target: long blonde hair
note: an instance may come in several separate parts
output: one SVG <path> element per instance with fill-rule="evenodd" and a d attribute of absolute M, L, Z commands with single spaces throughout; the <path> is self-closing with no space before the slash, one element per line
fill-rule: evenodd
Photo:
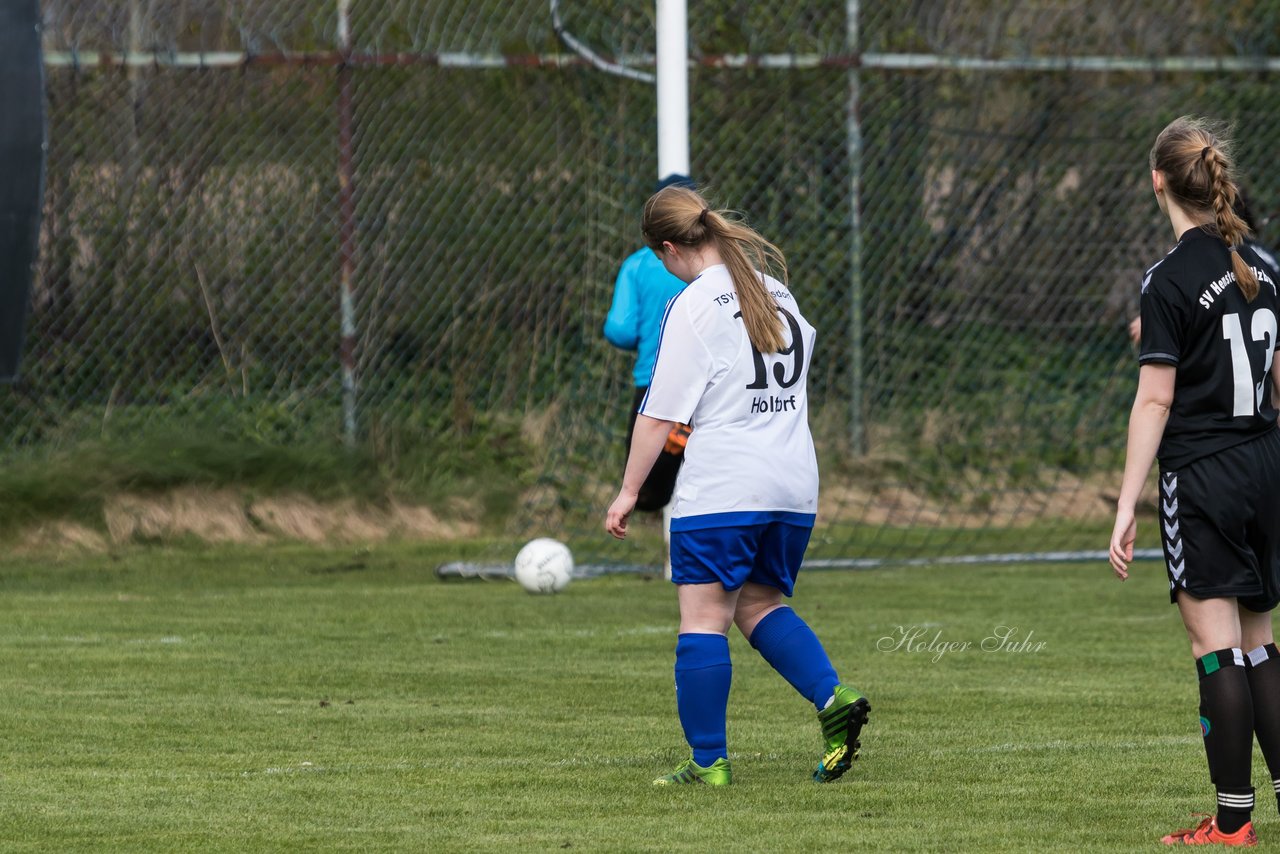
<path fill-rule="evenodd" d="M 731 211 L 711 209 L 701 195 L 687 187 L 669 186 L 655 193 L 645 204 L 642 221 L 642 230 L 647 243 L 656 252 L 661 252 L 664 241 L 695 250 L 710 243 L 716 247 L 731 276 L 745 327 L 753 347 L 760 353 L 778 352 L 786 346 L 783 329 L 774 298 L 768 291 L 761 274 L 768 273 L 784 283 L 788 282 L 785 258 L 781 250 L 750 227 Z"/>
<path fill-rule="evenodd" d="M 1233 210 L 1239 191 L 1234 178 L 1231 144 L 1224 131 L 1203 119 L 1184 115 L 1170 123 L 1158 136 L 1150 152 L 1150 167 L 1164 174 L 1166 192 L 1184 209 L 1225 242 L 1230 250 L 1233 270 L 1238 285 L 1249 302 L 1256 298 L 1259 288 L 1258 279 L 1236 249 L 1250 233 L 1249 225 Z"/>

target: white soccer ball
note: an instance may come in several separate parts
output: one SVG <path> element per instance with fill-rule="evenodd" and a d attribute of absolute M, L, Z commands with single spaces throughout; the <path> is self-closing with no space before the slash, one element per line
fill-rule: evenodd
<path fill-rule="evenodd" d="M 515 579 L 530 593 L 555 593 L 565 588 L 571 580 L 574 565 L 571 552 L 566 545 L 552 538 L 539 538 L 531 541 L 522 548 L 515 559 Z"/>

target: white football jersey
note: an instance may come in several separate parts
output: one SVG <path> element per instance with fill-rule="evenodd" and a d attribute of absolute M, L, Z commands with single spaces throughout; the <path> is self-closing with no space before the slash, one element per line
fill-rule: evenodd
<path fill-rule="evenodd" d="M 805 320 L 788 288 L 771 277 L 764 277 L 783 321 L 786 349 L 762 356 L 752 346 L 742 319 L 731 277 L 725 265 L 709 267 L 668 304 L 650 386 L 639 412 L 656 419 L 688 423 L 693 427 L 676 484 L 672 508 L 672 531 L 784 521 L 811 526 L 817 511 L 818 479 L 816 456 L 808 424 L 807 375 L 816 337 L 815 329 Z"/>

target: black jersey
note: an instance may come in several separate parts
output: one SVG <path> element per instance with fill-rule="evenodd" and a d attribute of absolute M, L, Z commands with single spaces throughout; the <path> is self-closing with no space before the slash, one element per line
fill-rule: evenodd
<path fill-rule="evenodd" d="M 1247 303 L 1235 281 L 1230 253 L 1223 241 L 1198 227 L 1185 232 L 1167 256 L 1145 273 L 1141 299 L 1142 336 L 1139 363 L 1166 363 L 1177 367 L 1173 404 L 1158 452 L 1161 469 L 1172 470 L 1276 428 L 1277 411 L 1271 388 L 1271 368 L 1277 345 L 1277 272 L 1246 244 L 1239 251 L 1259 279 L 1259 296 Z"/>

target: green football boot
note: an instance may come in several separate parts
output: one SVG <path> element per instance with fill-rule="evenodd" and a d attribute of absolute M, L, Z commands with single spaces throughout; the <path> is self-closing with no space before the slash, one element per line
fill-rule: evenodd
<path fill-rule="evenodd" d="M 860 745 L 859 734 L 867 722 L 870 705 L 867 699 L 854 690 L 842 685 L 836 685 L 833 699 L 829 706 L 818 713 L 824 744 L 824 754 L 813 776 L 815 782 L 823 783 L 835 781 L 845 773 L 858 756 Z"/>
<path fill-rule="evenodd" d="M 724 786 L 731 784 L 731 769 L 728 760 L 722 757 L 717 759 L 712 765 L 704 768 L 696 763 L 691 756 L 677 767 L 673 773 L 659 777 L 653 781 L 653 785 L 693 784 L 701 784 L 717 786 Z"/>

